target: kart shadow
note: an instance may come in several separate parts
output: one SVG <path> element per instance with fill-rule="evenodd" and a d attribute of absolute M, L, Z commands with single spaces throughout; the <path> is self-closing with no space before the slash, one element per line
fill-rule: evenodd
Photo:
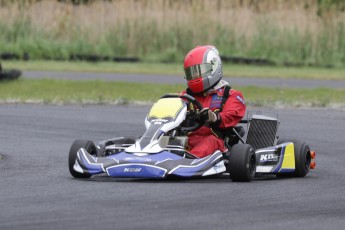
<path fill-rule="evenodd" d="M 204 177 L 196 177 L 186 178 L 180 177 L 158 178 L 149 179 L 147 178 L 118 178 L 110 177 L 106 175 L 96 175 L 90 178 L 85 179 L 79 178 L 72 178 L 80 181 L 96 182 L 129 183 L 230 183 L 228 182 L 237 183 L 247 183 L 245 182 L 232 182 L 230 178 L 229 174 L 223 174 L 221 175 L 215 175 Z M 290 177 L 278 177 L 275 175 L 256 175 L 250 183 L 255 182 L 271 181 L 275 181 L 294 180 L 300 178 Z"/>
<path fill-rule="evenodd" d="M 161 179 L 157 179 L 137 178 L 115 178 L 109 177 L 105 175 L 99 175 L 95 176 L 91 177 L 93 178 L 85 179 L 77 179 L 80 180 L 92 182 L 102 182 L 133 183 L 227 183 L 231 182 L 229 175 L 217 175 L 205 177 L 185 178 L 177 177 L 173 177 Z"/>
<path fill-rule="evenodd" d="M 158 178 L 159 179 L 136 178 L 113 178 L 106 175 L 97 175 L 87 179 L 76 179 L 82 181 L 97 182 L 101 182 L 132 183 L 230 183 L 228 182 L 237 183 L 244 183 L 242 182 L 232 182 L 230 178 L 229 174 L 223 174 L 221 175 L 216 175 L 205 177 L 184 178 L 182 177 L 171 177 L 162 179 Z M 293 179 L 294 178 L 282 177 L 277 177 L 274 175 L 257 175 L 251 182 L 269 181 L 278 180 L 278 181 L 285 180 Z"/>

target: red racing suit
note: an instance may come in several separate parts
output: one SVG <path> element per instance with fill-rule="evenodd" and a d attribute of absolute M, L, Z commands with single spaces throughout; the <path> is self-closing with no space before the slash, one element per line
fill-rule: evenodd
<path fill-rule="evenodd" d="M 220 118 L 220 122 L 218 126 L 220 129 L 224 129 L 236 126 L 241 120 L 245 114 L 246 110 L 246 106 L 241 92 L 237 90 L 231 89 L 228 97 L 221 110 L 223 96 L 225 87 L 224 86 L 214 91 L 208 91 L 205 95 L 205 93 L 198 94 L 194 94 L 193 97 L 199 101 L 204 108 L 208 108 L 215 112 L 219 111 Z M 224 140 L 217 136 L 215 132 L 211 128 L 206 126 L 202 126 L 201 128 L 188 134 L 188 151 L 194 155 L 201 158 L 205 157 L 212 154 L 217 150 L 219 150 L 223 152 L 227 150 L 224 144 Z M 183 94 L 187 94 L 184 91 Z"/>

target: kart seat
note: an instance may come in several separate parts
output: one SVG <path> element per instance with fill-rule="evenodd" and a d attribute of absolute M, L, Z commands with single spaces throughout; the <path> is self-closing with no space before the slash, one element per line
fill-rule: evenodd
<path fill-rule="evenodd" d="M 224 139 L 227 145 L 232 146 L 239 143 L 239 142 L 245 134 L 245 130 L 243 126 L 235 126 L 237 127 L 232 127 L 226 130 L 225 130 L 224 134 L 225 138 Z"/>

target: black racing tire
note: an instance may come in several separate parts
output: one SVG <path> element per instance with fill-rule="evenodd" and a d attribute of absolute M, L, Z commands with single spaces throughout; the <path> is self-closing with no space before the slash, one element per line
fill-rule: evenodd
<path fill-rule="evenodd" d="M 295 172 L 287 174 L 277 174 L 277 177 L 305 177 L 308 173 L 310 169 L 311 158 L 309 145 L 305 142 L 302 142 L 298 140 L 284 139 L 278 139 L 278 144 L 286 143 L 287 142 L 291 142 L 294 144 L 295 162 L 295 168 L 296 166 Z"/>
<path fill-rule="evenodd" d="M 75 140 L 71 146 L 69 153 L 69 170 L 72 176 L 76 178 L 90 178 L 92 175 L 88 173 L 82 173 L 75 171 L 73 167 L 77 158 L 77 153 L 80 148 L 84 148 L 87 152 L 94 156 L 97 156 L 97 152 L 95 144 L 91 141 L 85 140 Z"/>
<path fill-rule="evenodd" d="M 5 70 L 1 72 L 0 70 L 0 80 L 13 80 L 17 79 L 21 76 L 22 72 L 21 71 L 16 69 L 11 69 L 13 70 Z"/>
<path fill-rule="evenodd" d="M 229 160 L 229 171 L 231 180 L 235 182 L 248 182 L 252 180 L 254 178 L 256 170 L 256 156 L 253 147 L 247 144 L 236 144 L 230 149 Z"/>

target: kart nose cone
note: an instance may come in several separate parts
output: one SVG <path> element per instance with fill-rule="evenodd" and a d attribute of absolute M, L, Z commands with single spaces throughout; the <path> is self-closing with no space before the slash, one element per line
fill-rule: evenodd
<path fill-rule="evenodd" d="M 117 165 L 109 167 L 106 170 L 107 174 L 112 177 L 133 178 L 164 178 L 167 170 L 162 168 L 150 165 L 140 164 L 127 164 L 123 165 Z"/>

